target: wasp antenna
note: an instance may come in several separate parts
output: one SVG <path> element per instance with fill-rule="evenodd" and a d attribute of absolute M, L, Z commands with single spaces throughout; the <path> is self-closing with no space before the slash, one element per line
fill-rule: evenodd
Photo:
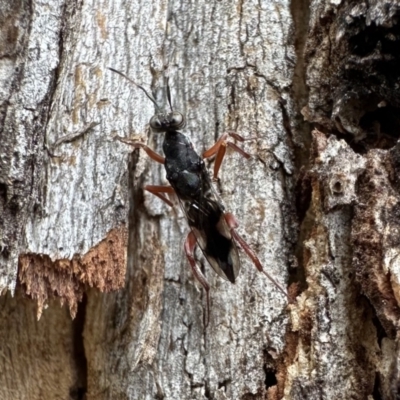
<path fill-rule="evenodd" d="M 172 113 L 173 111 L 173 109 L 171 100 L 171 96 L 169 84 L 169 77 L 167 77 L 167 97 L 168 101 L 171 111 Z"/>
<path fill-rule="evenodd" d="M 138 84 L 130 78 L 121 72 L 110 67 L 106 67 L 113 72 L 118 74 L 126 79 L 131 83 L 143 91 L 149 99 L 153 102 L 157 109 L 157 110 L 161 110 L 156 102 L 141 85 Z"/>

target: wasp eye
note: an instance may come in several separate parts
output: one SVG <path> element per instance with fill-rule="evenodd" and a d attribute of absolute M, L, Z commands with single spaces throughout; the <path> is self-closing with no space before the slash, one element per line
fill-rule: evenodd
<path fill-rule="evenodd" d="M 178 112 L 173 112 L 171 117 L 170 124 L 170 125 L 175 128 L 182 128 L 185 124 L 185 120 L 182 114 Z"/>
<path fill-rule="evenodd" d="M 159 130 L 163 128 L 162 124 L 159 119 L 157 115 L 156 115 L 152 117 L 150 121 L 150 127 L 154 130 Z"/>

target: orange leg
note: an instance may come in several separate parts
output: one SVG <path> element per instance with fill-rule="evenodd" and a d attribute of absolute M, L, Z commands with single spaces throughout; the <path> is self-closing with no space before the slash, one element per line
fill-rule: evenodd
<path fill-rule="evenodd" d="M 216 157 L 214 167 L 214 173 L 213 178 L 217 180 L 218 173 L 223 160 L 225 155 L 227 146 L 231 147 L 234 150 L 240 154 L 247 159 L 251 156 L 241 148 L 231 141 L 227 141 L 229 136 L 236 140 L 237 140 L 242 142 L 246 140 L 241 136 L 234 132 L 225 132 L 212 147 L 203 153 L 203 158 L 208 158 L 216 154 Z"/>
<path fill-rule="evenodd" d="M 160 193 L 170 193 L 175 194 L 175 193 L 174 189 L 170 186 L 146 185 L 143 189 L 148 191 L 159 198 L 167 204 L 172 207 L 173 207 L 173 203 L 168 199 Z"/>
<path fill-rule="evenodd" d="M 247 243 L 244 240 L 235 230 L 239 225 L 234 215 L 230 213 L 226 213 L 224 216 L 227 223 L 230 229 L 233 238 L 242 248 L 252 261 L 258 270 L 264 274 L 284 295 L 288 297 L 286 290 L 270 275 L 264 270 L 262 265 L 260 261 L 257 256 Z"/>
<path fill-rule="evenodd" d="M 165 160 L 165 158 L 156 152 L 146 145 L 140 142 L 130 139 L 118 136 L 115 136 L 115 139 L 119 141 L 134 147 L 135 148 L 141 148 L 147 153 L 150 158 L 159 163 L 164 164 Z"/>
<path fill-rule="evenodd" d="M 201 270 L 199 268 L 194 258 L 194 251 L 197 244 L 197 240 L 192 230 L 188 235 L 184 245 L 185 252 L 190 265 L 194 276 L 198 281 L 202 285 L 206 292 L 206 300 L 207 304 L 206 308 L 205 325 L 207 327 L 209 323 L 210 309 L 210 298 L 209 296 L 210 286 Z"/>
<path fill-rule="evenodd" d="M 115 139 L 132 146 L 135 148 L 141 148 L 147 153 L 149 157 L 155 161 L 164 164 L 165 158 L 160 155 L 154 151 L 146 145 L 140 142 L 131 139 L 125 138 L 119 136 L 115 136 Z M 159 198 L 167 204 L 173 208 L 172 202 L 160 193 L 175 193 L 174 189 L 170 186 L 147 185 L 143 189 L 150 192 Z"/>

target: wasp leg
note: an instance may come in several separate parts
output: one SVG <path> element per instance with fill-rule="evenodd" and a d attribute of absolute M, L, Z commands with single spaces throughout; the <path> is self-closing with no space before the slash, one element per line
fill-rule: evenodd
<path fill-rule="evenodd" d="M 252 261 L 258 270 L 264 274 L 283 294 L 288 297 L 288 295 L 285 289 L 270 275 L 264 270 L 262 265 L 256 254 L 254 252 L 241 236 L 237 233 L 235 229 L 239 226 L 239 224 L 234 215 L 230 213 L 225 213 L 224 216 L 229 228 L 233 238 L 242 248 Z"/>
<path fill-rule="evenodd" d="M 173 207 L 173 203 L 168 199 L 160 193 L 170 193 L 175 194 L 175 193 L 174 189 L 170 186 L 169 186 L 146 185 L 143 189 L 148 191 L 159 198 L 167 204 L 172 207 Z"/>
<path fill-rule="evenodd" d="M 185 242 L 184 247 L 186 255 L 192 270 L 194 276 L 198 281 L 202 285 L 206 292 L 206 303 L 207 301 L 205 320 L 205 326 L 207 327 L 209 323 L 210 309 L 210 298 L 209 296 L 210 286 L 205 277 L 197 265 L 194 256 L 194 251 L 197 244 L 197 240 L 192 230 L 188 235 Z"/>
<path fill-rule="evenodd" d="M 246 153 L 242 148 L 238 146 L 234 143 L 226 140 L 229 136 L 236 140 L 238 140 L 243 143 L 246 139 L 234 132 L 226 132 L 221 136 L 213 146 L 203 153 L 203 158 L 207 158 L 211 157 L 215 154 L 218 154 L 215 158 L 214 169 L 214 179 L 217 179 L 218 173 L 225 155 L 227 146 L 231 147 L 234 150 L 246 158 L 250 158 L 250 154 Z"/>
<path fill-rule="evenodd" d="M 134 147 L 135 148 L 141 148 L 147 153 L 150 158 L 159 163 L 164 164 L 165 160 L 165 158 L 159 154 L 143 143 L 130 139 L 118 136 L 115 136 L 115 139 L 121 142 Z"/>

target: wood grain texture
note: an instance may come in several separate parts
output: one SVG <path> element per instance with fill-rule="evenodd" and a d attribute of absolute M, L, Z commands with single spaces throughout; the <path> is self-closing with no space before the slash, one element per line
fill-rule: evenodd
<path fill-rule="evenodd" d="M 81 338 L 84 319 L 78 318 L 72 321 L 66 307 L 61 308 L 58 300 L 51 300 L 46 311 L 38 324 L 36 316 L 36 305 L 18 290 L 13 299 L 9 293 L 0 298 L 0 335 L 1 339 L 0 350 L 0 369 L 1 373 L 0 398 L 5 399 L 75 399 L 82 398 L 86 385 L 85 367 L 86 363 Z"/>

